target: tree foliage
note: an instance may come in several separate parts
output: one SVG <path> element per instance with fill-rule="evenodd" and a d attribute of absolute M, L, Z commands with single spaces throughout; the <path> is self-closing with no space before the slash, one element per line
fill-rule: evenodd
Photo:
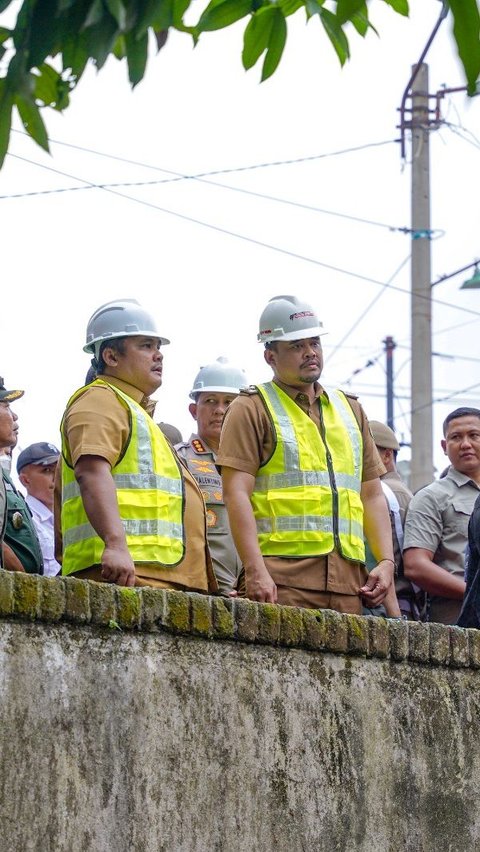
<path fill-rule="evenodd" d="M 347 32 L 354 30 L 363 38 L 374 27 L 369 17 L 368 0 L 210 0 L 193 25 L 184 23 L 198 6 L 191 0 L 23 0 L 14 28 L 0 27 L 0 56 L 3 71 L 0 75 L 0 168 L 8 149 L 13 109 L 17 110 L 25 129 L 42 148 L 48 151 L 48 136 L 42 116 L 45 106 L 62 112 L 69 104 L 70 94 L 81 78 L 90 60 L 99 70 L 111 54 L 127 63 L 130 83 L 134 86 L 143 78 L 147 64 L 149 42 L 153 33 L 158 50 L 162 48 L 171 29 L 183 32 L 196 43 L 203 32 L 221 30 L 241 20 L 245 21 L 242 61 L 246 70 L 261 62 L 261 80 L 265 80 L 274 73 L 281 59 L 287 37 L 287 19 L 296 12 L 318 20 L 342 66 L 350 56 Z M 480 72 L 480 18 L 477 0 L 445 0 L 454 18 L 454 34 L 465 72 L 469 94 L 474 94 Z M 408 0 L 382 0 L 398 14 L 407 16 L 409 12 Z M 5 11 L 14 0 L 0 0 L 0 12 Z"/>

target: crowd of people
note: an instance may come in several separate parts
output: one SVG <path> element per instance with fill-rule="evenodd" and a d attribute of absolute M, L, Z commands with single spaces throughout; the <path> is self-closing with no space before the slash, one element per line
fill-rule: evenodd
<path fill-rule="evenodd" d="M 2 569 L 52 576 L 68 575 L 126 586 L 144 586 L 250 598 L 254 601 L 478 627 L 480 622 L 480 409 L 458 408 L 444 420 L 442 446 L 450 463 L 440 478 L 413 495 L 396 470 L 399 441 L 387 424 L 369 420 L 355 395 L 320 384 L 323 366 L 321 339 L 324 330 L 313 308 L 294 295 L 271 298 L 260 317 L 258 338 L 273 376 L 270 382 L 249 385 L 244 371 L 223 357 L 200 369 L 193 381 L 189 409 L 196 428 L 186 442 L 174 425 L 155 422 L 152 395 L 162 384 L 163 348 L 170 342 L 160 334 L 154 318 L 133 299 L 103 304 L 89 319 L 84 350 L 93 357 L 86 381 L 68 400 L 61 424 L 61 449 L 42 441 L 26 447 L 17 458 L 16 470 L 27 497 L 17 489 L 10 475 L 12 451 L 17 442 L 18 420 L 12 406 L 24 391 L 7 389 L 0 379 L 0 532 Z"/>

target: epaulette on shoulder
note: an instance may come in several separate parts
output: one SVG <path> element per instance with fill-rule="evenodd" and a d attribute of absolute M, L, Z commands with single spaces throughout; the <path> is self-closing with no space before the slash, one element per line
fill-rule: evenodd
<path fill-rule="evenodd" d="M 350 398 L 354 400 L 358 400 L 358 395 L 353 393 L 349 391 L 342 390 L 342 393 L 348 398 Z"/>
<path fill-rule="evenodd" d="M 256 386 L 252 385 L 251 385 L 244 387 L 240 388 L 240 392 L 239 390 L 240 395 L 253 395 L 258 394 L 258 390 Z"/>

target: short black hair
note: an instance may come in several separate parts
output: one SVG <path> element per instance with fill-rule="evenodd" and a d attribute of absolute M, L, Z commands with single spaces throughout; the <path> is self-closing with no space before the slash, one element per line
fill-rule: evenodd
<path fill-rule="evenodd" d="M 472 416 L 477 417 L 480 421 L 480 410 L 476 408 L 466 407 L 460 407 L 448 414 L 443 423 L 443 433 L 444 437 L 446 436 L 449 423 L 453 420 L 459 418 L 468 416 Z"/>

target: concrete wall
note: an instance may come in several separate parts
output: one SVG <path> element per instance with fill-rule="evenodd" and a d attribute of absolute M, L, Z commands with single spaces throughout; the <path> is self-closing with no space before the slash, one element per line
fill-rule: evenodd
<path fill-rule="evenodd" d="M 480 690 L 480 632 L 352 617 L 241 602 L 226 606 L 224 600 L 144 589 L 138 592 L 74 580 L 52 580 L 0 572 L 1 807 L 0 812 L 0 849 L 5 852 L 279 852 L 362 850 L 366 852 L 463 852 L 480 849 Z"/>

